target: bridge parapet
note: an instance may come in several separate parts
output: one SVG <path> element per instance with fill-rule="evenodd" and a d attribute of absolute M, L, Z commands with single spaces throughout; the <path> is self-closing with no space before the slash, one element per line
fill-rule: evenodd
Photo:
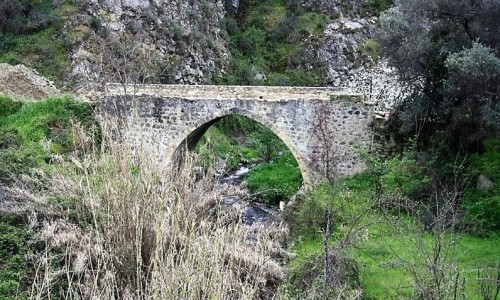
<path fill-rule="evenodd" d="M 289 99 L 300 100 L 334 100 L 346 98 L 354 102 L 362 102 L 363 98 L 361 94 L 346 93 L 340 90 L 328 87 L 303 87 L 281 86 L 227 86 L 205 85 L 175 85 L 145 84 L 125 85 L 114 83 L 106 84 L 106 94 L 113 96 L 126 95 L 148 96 L 163 97 L 176 97 L 188 99 L 247 99 L 269 101 L 281 101 Z"/>

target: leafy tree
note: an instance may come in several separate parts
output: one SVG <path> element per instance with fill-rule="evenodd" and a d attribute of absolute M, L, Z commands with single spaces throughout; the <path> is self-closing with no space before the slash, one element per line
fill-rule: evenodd
<path fill-rule="evenodd" d="M 27 0 L 5 0 L 0 2 L 0 33 L 22 34 L 35 32 L 48 27 L 57 21 L 53 10 L 55 5 L 52 4 L 52 1 L 46 0 L 29 1 Z"/>
<path fill-rule="evenodd" d="M 485 137 L 497 134 L 500 130 L 499 118 L 500 114 L 499 96 L 500 92 L 500 61 L 499 57 L 500 41 L 499 23 L 500 15 L 500 0 L 399 0 L 380 18 L 380 30 L 378 38 L 382 52 L 396 69 L 412 92 L 397 104 L 393 129 L 406 136 L 419 135 L 420 141 L 426 146 L 434 133 L 439 130 L 445 131 L 448 143 L 458 150 L 465 152 L 482 151 L 482 141 Z"/>

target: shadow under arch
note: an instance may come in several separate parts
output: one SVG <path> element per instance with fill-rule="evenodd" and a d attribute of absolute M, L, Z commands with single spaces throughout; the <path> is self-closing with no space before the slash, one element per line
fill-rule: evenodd
<path fill-rule="evenodd" d="M 312 186 L 311 175 L 307 166 L 306 159 L 297 149 L 297 148 L 283 132 L 260 116 L 238 108 L 234 108 L 229 110 L 223 111 L 206 118 L 197 121 L 178 136 L 175 140 L 171 149 L 166 155 L 175 163 L 179 164 L 186 151 L 192 151 L 198 142 L 208 129 L 215 123 L 226 116 L 233 115 L 238 115 L 243 116 L 263 125 L 276 135 L 286 146 L 291 152 L 299 166 L 303 181 L 304 186 L 308 187 Z"/>

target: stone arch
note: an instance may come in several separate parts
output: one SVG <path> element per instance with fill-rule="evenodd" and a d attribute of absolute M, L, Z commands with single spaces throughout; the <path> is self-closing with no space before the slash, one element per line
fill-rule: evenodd
<path fill-rule="evenodd" d="M 248 118 L 263 125 L 274 133 L 287 147 L 291 152 L 297 162 L 301 172 L 304 186 L 308 187 L 312 185 L 311 173 L 309 169 L 305 155 L 301 153 L 294 144 L 287 136 L 284 132 L 267 120 L 258 115 L 252 113 L 248 111 L 237 108 L 218 112 L 207 117 L 196 121 L 181 132 L 175 139 L 166 155 L 170 159 L 174 159 L 178 152 L 187 149 L 191 151 L 202 136 L 203 136 L 207 129 L 222 118 L 231 115 L 240 115 Z"/>

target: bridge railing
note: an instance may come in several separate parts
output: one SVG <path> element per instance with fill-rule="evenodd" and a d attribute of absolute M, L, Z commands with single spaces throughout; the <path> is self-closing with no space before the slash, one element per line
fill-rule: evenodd
<path fill-rule="evenodd" d="M 281 86 L 228 86 L 206 85 L 172 85 L 150 84 L 141 84 L 125 86 L 121 84 L 110 83 L 106 85 L 107 92 L 112 95 L 118 95 L 126 93 L 140 95 L 151 95 L 171 97 L 177 96 L 187 98 L 241 98 L 264 99 L 270 100 L 274 99 L 293 98 L 301 98 L 330 99 L 331 95 L 347 94 L 338 89 L 329 87 L 303 87 Z"/>
<path fill-rule="evenodd" d="M 136 95 L 136 96 L 145 95 L 159 97 L 176 97 L 190 99 L 259 99 L 265 101 L 284 101 L 292 99 L 323 100 L 335 100 L 347 98 L 351 101 L 360 102 L 364 102 L 364 98 L 362 94 L 349 93 L 340 89 L 331 87 L 307 87 L 285 86 L 238 86 L 216 85 L 177 85 L 155 84 L 135 84 L 125 85 L 118 83 L 109 83 L 105 85 L 103 90 L 95 90 L 82 92 L 80 95 L 85 101 L 98 101 L 107 96 Z"/>

